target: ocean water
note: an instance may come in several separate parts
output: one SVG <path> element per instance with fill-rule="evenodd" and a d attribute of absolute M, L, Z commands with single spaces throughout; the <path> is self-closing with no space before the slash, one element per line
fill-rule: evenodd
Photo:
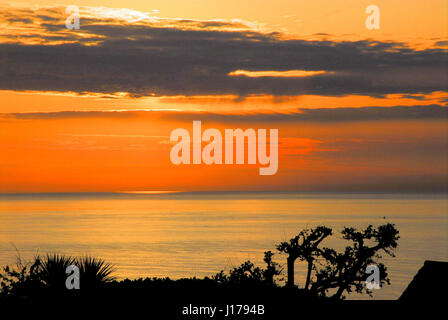
<path fill-rule="evenodd" d="M 392 284 L 374 292 L 374 299 L 397 299 L 426 259 L 448 261 L 448 199 L 446 195 L 376 194 L 305 194 L 283 193 L 191 193 L 186 194 L 142 195 L 120 194 L 44 195 L 0 195 L 0 266 L 15 263 L 18 252 L 25 261 L 38 253 L 54 252 L 75 255 L 89 254 L 103 258 L 116 265 L 116 276 L 120 278 L 163 277 L 179 278 L 196 276 L 200 277 L 213 275 L 223 269 L 227 270 L 240 264 L 249 259 L 262 266 L 263 252 L 269 250 L 275 251 L 276 244 L 290 239 L 302 229 L 322 224 L 333 228 L 335 235 L 322 244 L 329 247 L 342 248 L 347 241 L 340 239 L 339 231 L 345 226 L 364 227 L 370 224 L 377 225 L 387 222 L 395 223 L 400 232 L 399 247 L 394 258 L 385 258 L 384 262 L 388 268 Z M 299 286 L 305 282 L 305 265 L 297 261 L 296 268 L 296 282 Z M 276 253 L 274 260 L 286 265 L 286 256 Z M 347 298 L 368 298 L 367 296 L 351 295 Z"/>

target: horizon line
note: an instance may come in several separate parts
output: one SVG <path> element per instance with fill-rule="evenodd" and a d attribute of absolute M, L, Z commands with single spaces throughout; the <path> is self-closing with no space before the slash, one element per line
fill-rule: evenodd
<path fill-rule="evenodd" d="M 310 190 L 306 191 L 300 190 L 197 190 L 191 191 L 169 190 L 144 190 L 138 191 L 78 191 L 70 192 L 72 191 L 52 192 L 0 192 L 0 196 L 41 196 L 74 195 L 72 196 L 81 195 L 124 195 L 122 196 L 131 195 L 151 196 L 168 195 L 202 194 L 240 194 L 249 193 L 253 194 L 260 193 L 270 193 L 307 194 L 423 194 L 427 195 L 429 194 L 440 195 L 444 194 L 448 196 L 448 190 L 406 190 L 384 191 L 331 191 L 327 190 L 317 191 Z"/>

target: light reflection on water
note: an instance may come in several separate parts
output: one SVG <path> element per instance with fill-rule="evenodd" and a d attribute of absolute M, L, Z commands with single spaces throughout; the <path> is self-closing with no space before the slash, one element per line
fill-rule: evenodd
<path fill-rule="evenodd" d="M 393 284 L 375 292 L 375 298 L 396 300 L 426 259 L 448 261 L 448 202 L 446 196 L 398 195 L 342 195 L 252 194 L 239 193 L 222 195 L 216 194 L 155 195 L 134 196 L 130 195 L 64 196 L 38 196 L 32 197 L 0 196 L 0 265 L 14 263 L 16 255 L 15 245 L 23 258 L 30 258 L 37 253 L 56 252 L 75 255 L 90 254 L 103 258 L 117 266 L 117 276 L 122 277 L 171 277 L 210 276 L 223 269 L 227 270 L 249 259 L 261 265 L 264 251 L 269 250 L 275 251 L 276 244 L 292 237 L 303 228 L 324 224 L 338 231 L 344 226 L 362 227 L 372 224 L 376 225 L 387 222 L 395 223 L 400 232 L 400 246 L 395 259 L 385 259 Z M 304 282 L 304 266 L 298 263 L 296 268 L 296 280 L 299 284 Z M 326 242 L 325 246 L 340 248 L 345 242 L 336 238 Z M 277 254 L 275 260 L 284 264 L 285 257 Z"/>

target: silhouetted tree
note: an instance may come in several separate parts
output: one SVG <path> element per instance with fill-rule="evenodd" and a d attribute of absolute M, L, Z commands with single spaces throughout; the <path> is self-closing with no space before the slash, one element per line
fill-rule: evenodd
<path fill-rule="evenodd" d="M 316 271 L 316 279 L 311 288 L 311 291 L 318 294 L 324 294 L 330 289 L 336 289 L 336 293 L 332 297 L 340 299 L 344 291 L 350 292 L 354 291 L 359 292 L 365 291 L 370 294 L 371 292 L 366 288 L 365 284 L 366 276 L 365 272 L 368 265 L 374 264 L 379 268 L 381 284 L 390 283 L 387 272 L 387 268 L 383 264 L 377 261 L 381 258 L 380 252 L 384 252 L 390 256 L 394 257 L 394 249 L 398 246 L 399 232 L 393 224 L 388 223 L 380 226 L 376 229 L 370 224 L 366 229 L 359 231 L 353 228 L 344 228 L 342 232 L 343 238 L 353 242 L 353 246 L 347 246 L 343 252 L 339 253 L 333 249 L 325 248 L 320 252 L 324 262 L 324 267 Z"/>
<path fill-rule="evenodd" d="M 287 282 L 287 286 L 292 287 L 294 286 L 294 264 L 296 260 L 306 261 L 308 265 L 306 282 L 305 285 L 305 289 L 308 290 L 311 280 L 311 273 L 313 269 L 313 263 L 316 257 L 317 257 L 323 252 L 319 248 L 320 243 L 327 237 L 332 234 L 332 230 L 330 228 L 323 226 L 319 226 L 314 229 L 307 229 L 303 230 L 295 237 L 288 242 L 282 242 L 277 247 L 278 251 L 288 254 L 287 261 L 287 271 L 288 277 Z"/>

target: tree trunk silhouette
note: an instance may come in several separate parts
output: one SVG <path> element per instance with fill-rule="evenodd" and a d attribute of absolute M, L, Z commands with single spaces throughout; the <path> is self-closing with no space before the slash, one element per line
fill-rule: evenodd
<path fill-rule="evenodd" d="M 287 286 L 292 288 L 293 286 L 294 288 L 294 266 L 295 258 L 294 258 L 290 256 L 290 257 L 287 258 L 287 271 L 288 277 L 287 282 Z"/>
<path fill-rule="evenodd" d="M 313 260 L 308 260 L 308 265 L 307 276 L 305 286 L 305 290 L 308 290 L 309 288 L 309 284 L 310 284 L 312 268 L 313 264 Z"/>
<path fill-rule="evenodd" d="M 340 299 L 341 299 L 342 293 L 345 291 L 346 287 L 342 285 L 338 288 L 338 289 L 336 293 L 334 294 L 333 298 Z"/>

